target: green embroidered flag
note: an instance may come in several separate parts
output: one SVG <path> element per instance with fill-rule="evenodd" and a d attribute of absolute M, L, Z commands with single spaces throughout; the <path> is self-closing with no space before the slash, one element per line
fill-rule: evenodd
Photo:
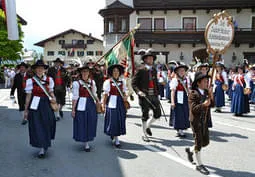
<path fill-rule="evenodd" d="M 106 63 L 107 67 L 108 67 L 114 64 L 119 64 L 125 67 L 125 77 L 129 77 L 133 75 L 134 73 L 134 50 L 133 52 L 134 45 L 134 41 L 133 34 L 131 31 L 128 36 L 119 41 L 116 46 L 115 46 L 109 51 L 107 53 L 104 58 L 105 58 Z"/>

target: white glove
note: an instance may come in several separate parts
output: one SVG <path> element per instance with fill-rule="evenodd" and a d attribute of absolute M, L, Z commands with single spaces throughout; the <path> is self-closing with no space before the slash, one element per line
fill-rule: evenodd
<path fill-rule="evenodd" d="M 138 93 L 139 96 L 143 97 L 147 96 L 146 95 L 144 92 L 140 91 Z"/>

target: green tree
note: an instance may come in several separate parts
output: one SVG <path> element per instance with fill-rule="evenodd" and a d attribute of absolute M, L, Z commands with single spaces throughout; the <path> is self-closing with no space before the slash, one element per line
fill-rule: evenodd
<path fill-rule="evenodd" d="M 7 27 L 5 17 L 4 11 L 0 9 L 0 58 L 4 59 L 15 60 L 20 58 L 20 53 L 22 53 L 23 44 L 21 43 L 23 42 L 22 40 L 24 36 L 22 31 L 21 29 L 21 25 L 18 21 L 19 39 L 20 40 L 12 41 L 8 39 Z"/>

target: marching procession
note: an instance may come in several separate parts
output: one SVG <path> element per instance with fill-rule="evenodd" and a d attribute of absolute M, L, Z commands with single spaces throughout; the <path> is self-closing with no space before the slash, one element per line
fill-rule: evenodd
<path fill-rule="evenodd" d="M 139 104 L 141 109 L 142 139 L 145 142 L 150 142 L 151 137 L 156 136 L 150 126 L 162 116 L 166 116 L 164 109 L 160 103 L 163 98 L 168 100 L 170 113 L 169 120 L 169 125 L 176 130 L 176 136 L 182 139 L 186 138 L 185 132 L 188 128 L 192 129 L 194 140 L 194 146 L 184 148 L 188 159 L 193 164 L 193 154 L 196 160 L 196 169 L 203 174 L 209 175 L 209 172 L 202 162 L 201 157 L 202 149 L 209 144 L 209 130 L 213 125 L 213 118 L 211 115 L 211 109 L 216 112 L 225 115 L 221 108 L 225 106 L 225 99 L 231 101 L 231 113 L 238 118 L 250 112 L 250 104 L 254 104 L 255 100 L 255 91 L 254 87 L 255 77 L 255 66 L 250 66 L 246 60 L 235 68 L 226 68 L 221 60 L 215 63 L 216 72 L 212 74 L 212 67 L 207 63 L 202 63 L 199 61 L 192 67 L 178 61 L 171 61 L 167 64 L 155 64 L 157 57 L 150 48 L 149 50 L 141 50 L 141 65 L 136 67 L 136 71 L 133 77 L 128 80 L 124 75 L 124 67 L 119 64 L 114 64 L 107 68 L 91 61 L 89 61 L 82 66 L 65 66 L 64 62 L 61 58 L 57 58 L 54 62 L 54 66 L 50 67 L 41 60 L 37 60 L 31 67 L 23 62 L 17 66 L 17 72 L 14 79 L 10 94 L 12 100 L 16 89 L 19 108 L 23 126 L 28 123 L 29 133 L 29 142 L 32 147 L 39 148 L 38 157 L 45 158 L 48 149 L 51 145 L 51 141 L 55 139 L 56 129 L 56 121 L 60 121 L 64 116 L 62 109 L 65 104 L 65 99 L 67 91 L 72 91 L 72 108 L 71 115 L 65 115 L 65 117 L 73 117 L 73 140 L 84 143 L 84 151 L 90 152 L 90 143 L 96 138 L 98 115 L 104 113 L 104 127 L 102 131 L 108 136 L 114 147 L 121 148 L 121 135 L 129 134 L 126 130 L 126 122 L 128 109 L 133 109 L 130 105 L 133 100 L 133 95 L 128 95 L 128 82 L 131 84 L 134 91 L 138 96 Z M 150 114 L 150 110 L 154 113 Z"/>
<path fill-rule="evenodd" d="M 171 176 L 176 177 L 251 177 L 255 176 L 254 160 L 255 130 L 255 0 L 234 0 L 230 1 L 214 0 L 110 0 L 89 1 L 79 0 L 74 1 L 52 0 L 23 1 L 9 0 L 0 0 L 0 177 L 164 177 Z"/>

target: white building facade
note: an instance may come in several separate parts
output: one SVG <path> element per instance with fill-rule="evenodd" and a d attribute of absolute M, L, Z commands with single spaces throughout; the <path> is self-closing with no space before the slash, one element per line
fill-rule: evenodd
<path fill-rule="evenodd" d="M 44 54 L 44 61 L 50 64 L 58 57 L 59 57 L 64 60 L 66 64 L 72 64 L 77 63 L 82 64 L 87 61 L 91 59 L 95 61 L 102 57 L 104 48 L 103 45 L 103 41 L 92 36 L 72 29 L 71 29 L 69 30 L 68 30 L 51 37 L 37 43 L 35 45 L 43 47 L 44 49 L 43 56 Z"/>
<path fill-rule="evenodd" d="M 112 27 L 113 31 L 109 31 L 109 18 L 115 17 L 115 20 L 118 19 L 118 15 L 122 10 L 117 10 L 117 7 L 122 8 L 126 5 L 130 8 L 127 21 L 129 22 L 127 31 L 133 28 L 139 23 L 141 24 L 140 28 L 135 35 L 136 48 L 135 52 L 142 48 L 153 48 L 158 56 L 158 62 L 162 63 L 166 63 L 171 60 L 183 61 L 187 64 L 191 64 L 195 57 L 199 58 L 205 62 L 210 62 L 212 57 L 206 51 L 206 46 L 204 38 L 204 32 L 207 24 L 214 14 L 225 10 L 232 16 L 235 23 L 235 36 L 231 47 L 221 56 L 227 66 L 234 66 L 239 63 L 242 63 L 244 58 L 248 59 L 250 63 L 255 63 L 255 1 L 249 0 L 233 0 L 232 4 L 226 5 L 222 2 L 218 0 L 205 1 L 187 0 L 178 0 L 180 1 L 167 0 L 162 3 L 161 1 L 131 0 L 116 1 L 112 0 L 106 0 L 106 8 L 99 12 L 104 18 L 105 27 L 104 34 L 104 47 L 109 48 L 117 42 L 117 40 L 121 38 L 122 34 L 115 30 L 118 27 Z M 120 20 L 115 24 L 121 26 L 122 21 Z"/>

